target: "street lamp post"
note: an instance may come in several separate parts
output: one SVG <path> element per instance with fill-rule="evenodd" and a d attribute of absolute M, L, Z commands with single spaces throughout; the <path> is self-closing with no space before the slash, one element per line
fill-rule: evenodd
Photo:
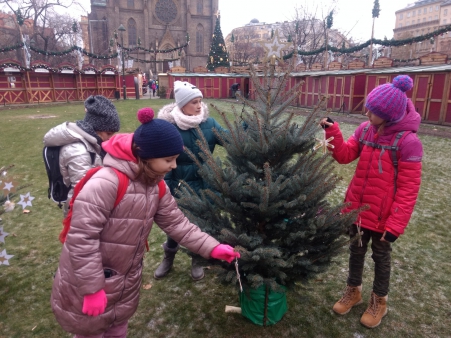
<path fill-rule="evenodd" d="M 124 53 L 123 34 L 124 31 L 126 31 L 125 27 L 121 24 L 118 29 L 120 31 L 121 43 L 121 47 L 122 65 L 122 74 L 123 92 L 123 98 L 125 101 L 126 97 L 126 93 L 125 74 Z"/>

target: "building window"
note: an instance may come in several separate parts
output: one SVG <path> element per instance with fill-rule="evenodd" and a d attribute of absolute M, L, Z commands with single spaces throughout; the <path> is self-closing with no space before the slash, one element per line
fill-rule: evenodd
<path fill-rule="evenodd" d="M 417 19 L 417 23 L 420 23 L 420 19 Z"/>
<path fill-rule="evenodd" d="M 446 16 L 448 12 L 448 9 L 444 9 L 444 15 Z"/>
<path fill-rule="evenodd" d="M 421 9 L 418 10 L 418 15 L 422 14 L 421 13 Z"/>
<path fill-rule="evenodd" d="M 399 16 L 399 20 L 402 20 L 403 19 L 403 15 L 402 12 Z"/>
<path fill-rule="evenodd" d="M 424 16 L 423 21 L 424 22 L 426 22 L 426 18 Z"/>
<path fill-rule="evenodd" d="M 134 0 L 127 0 L 127 8 L 135 9 L 134 8 Z"/>
<path fill-rule="evenodd" d="M 197 14 L 203 14 L 203 0 L 197 0 Z"/>
<path fill-rule="evenodd" d="M 423 10 L 424 15 L 426 12 L 427 14 L 427 10 L 426 6 Z"/>
<path fill-rule="evenodd" d="M 431 5 L 429 8 L 429 12 L 432 12 L 433 11 L 433 7 Z"/>
<path fill-rule="evenodd" d="M 407 21 L 406 24 L 407 27 L 410 23 L 410 21 Z"/>
<path fill-rule="evenodd" d="M 412 17 L 414 17 L 416 15 L 416 11 L 413 11 L 412 13 Z"/>
<path fill-rule="evenodd" d="M 432 16 L 429 16 L 429 21 L 432 21 Z"/>
<path fill-rule="evenodd" d="M 196 34 L 196 52 L 199 53 L 204 53 L 204 27 L 200 24 L 197 25 Z"/>
<path fill-rule="evenodd" d="M 447 23 L 447 19 L 444 19 L 443 22 L 443 24 L 446 24 Z"/>
<path fill-rule="evenodd" d="M 128 30 L 128 42 L 129 46 L 133 46 L 137 45 L 137 33 L 136 22 L 133 18 L 129 18 L 127 26 L 128 26 L 127 32 Z"/>
<path fill-rule="evenodd" d="M 439 5 L 436 5 L 435 8 L 436 11 L 440 10 L 439 9 Z"/>
<path fill-rule="evenodd" d="M 401 22 L 398 27 L 399 28 L 403 28 L 401 27 L 403 26 Z"/>
<path fill-rule="evenodd" d="M 408 12 L 407 15 L 408 19 L 411 15 L 411 12 Z"/>
<path fill-rule="evenodd" d="M 438 15 L 435 15 L 434 18 L 434 20 L 438 20 Z"/>

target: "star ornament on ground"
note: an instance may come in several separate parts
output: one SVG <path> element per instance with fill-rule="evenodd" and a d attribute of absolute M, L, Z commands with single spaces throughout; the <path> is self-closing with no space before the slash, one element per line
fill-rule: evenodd
<path fill-rule="evenodd" d="M 3 227 L 0 227 L 0 241 L 1 243 L 5 243 L 5 237 L 8 237 L 6 236 L 10 234 L 6 232 L 3 229 Z"/>
<path fill-rule="evenodd" d="M 264 61 L 268 61 L 274 56 L 279 59 L 283 59 L 283 50 L 287 48 L 292 44 L 288 42 L 285 43 L 280 41 L 278 30 L 276 30 L 273 37 L 270 41 L 266 41 L 261 42 L 262 45 L 265 50 L 266 53 Z"/>
<path fill-rule="evenodd" d="M 321 148 L 323 149 L 323 154 L 326 154 L 327 152 L 327 148 L 329 148 L 334 149 L 334 145 L 330 144 L 330 143 L 334 138 L 333 136 L 327 139 L 326 138 L 326 134 L 324 130 L 323 131 L 323 139 L 319 139 L 317 138 L 315 139 L 319 142 L 314 146 L 313 151 L 315 151 Z"/>
<path fill-rule="evenodd" d="M 4 190 L 8 192 L 6 193 L 11 193 L 16 191 L 16 183 L 12 181 L 8 182 L 6 181 L 5 180 L 1 186 L 1 190 Z"/>
<path fill-rule="evenodd" d="M 6 252 L 6 250 L 2 250 L 4 251 L 0 252 L 0 265 L 9 265 L 9 259 L 13 257 L 15 255 L 8 255 Z"/>
<path fill-rule="evenodd" d="M 24 210 L 26 207 L 27 206 L 32 206 L 32 205 L 31 201 L 34 200 L 34 197 L 30 196 L 30 192 L 29 192 L 25 195 L 20 195 L 20 201 L 16 204 L 20 204 Z"/>

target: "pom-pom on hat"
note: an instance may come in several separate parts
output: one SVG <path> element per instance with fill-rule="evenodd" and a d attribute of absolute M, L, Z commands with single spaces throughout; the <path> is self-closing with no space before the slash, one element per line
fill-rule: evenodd
<path fill-rule="evenodd" d="M 383 84 L 373 89 L 367 97 L 367 100 L 365 105 L 368 110 L 379 117 L 388 122 L 398 122 L 403 118 L 406 112 L 407 102 L 407 97 L 405 93 L 413 87 L 413 81 L 408 75 L 399 75 L 394 78 L 392 83 Z"/>
<path fill-rule="evenodd" d="M 139 110 L 137 114 L 137 118 L 142 124 L 134 131 L 133 142 L 140 148 L 136 151 L 138 156 L 143 159 L 159 158 L 168 157 L 180 154 L 183 150 L 183 141 L 181 135 L 174 125 L 162 119 L 154 119 L 154 112 L 152 108 L 147 107 Z"/>
<path fill-rule="evenodd" d="M 118 132 L 120 128 L 120 122 L 118 114 L 116 109 L 112 102 L 107 98 L 101 95 L 92 95 L 85 100 L 86 113 L 83 120 L 86 124 L 90 125 L 95 131 Z"/>
<path fill-rule="evenodd" d="M 189 83 L 190 82 L 175 81 L 174 84 L 174 91 L 175 99 L 176 103 L 179 108 L 182 108 L 188 103 L 192 100 L 196 98 L 202 98 L 203 96 L 201 91 L 195 86 Z"/>

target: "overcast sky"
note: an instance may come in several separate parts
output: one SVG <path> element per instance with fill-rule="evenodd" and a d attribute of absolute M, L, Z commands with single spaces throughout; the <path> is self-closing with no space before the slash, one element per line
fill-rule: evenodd
<path fill-rule="evenodd" d="M 335 11 L 333 28 L 339 29 L 343 33 L 357 41 L 366 41 L 371 37 L 372 15 L 372 11 L 374 0 L 276 0 L 219 0 L 219 6 L 221 14 L 221 26 L 224 37 L 234 28 L 243 26 L 255 18 L 262 22 L 270 23 L 281 22 L 286 20 L 291 21 L 294 17 L 294 8 L 306 4 L 311 11 L 314 11 L 316 5 L 318 7 L 318 17 L 324 17 L 335 6 Z M 381 10 L 380 15 L 375 24 L 375 38 L 383 39 L 385 35 L 389 39 L 393 36 L 393 32 L 395 21 L 395 11 L 406 7 L 409 3 L 413 3 L 415 0 L 379 0 Z M 90 0 L 79 0 L 85 7 L 90 12 Z"/>

